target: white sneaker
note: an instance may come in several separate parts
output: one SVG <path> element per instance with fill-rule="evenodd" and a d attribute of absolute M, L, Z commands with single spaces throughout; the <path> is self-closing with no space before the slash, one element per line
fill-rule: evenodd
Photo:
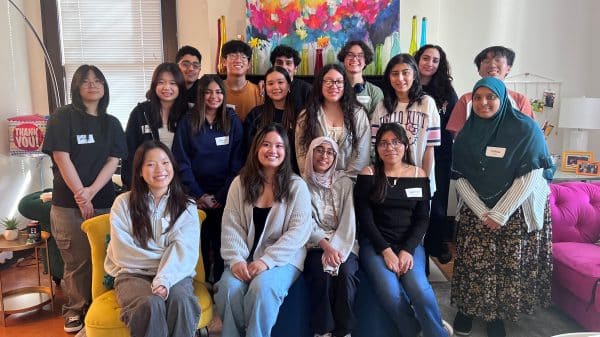
<path fill-rule="evenodd" d="M 332 333 L 326 333 L 324 334 L 315 334 L 314 337 L 332 337 Z"/>
<path fill-rule="evenodd" d="M 65 319 L 64 327 L 64 331 L 68 333 L 71 333 L 80 331 L 83 327 L 83 323 L 79 315 L 75 315 L 77 316 L 72 316 Z"/>
<path fill-rule="evenodd" d="M 442 324 L 444 329 L 445 329 L 448 334 L 448 336 L 453 336 L 453 332 L 454 332 L 452 327 L 449 323 L 444 320 L 442 320 Z"/>

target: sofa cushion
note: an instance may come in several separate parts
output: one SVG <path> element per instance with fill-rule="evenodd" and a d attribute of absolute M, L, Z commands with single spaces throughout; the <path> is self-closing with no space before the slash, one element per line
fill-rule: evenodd
<path fill-rule="evenodd" d="M 589 303 L 593 296 L 594 285 L 600 278 L 600 247 L 594 244 L 570 242 L 560 242 L 553 245 L 554 268 L 553 277 L 554 281 L 570 291 L 585 303 Z M 596 286 L 594 310 L 600 312 L 600 286 Z"/>
<path fill-rule="evenodd" d="M 553 242 L 575 242 L 594 243 L 600 239 L 600 184 L 596 183 L 570 182 L 557 184 L 550 184 L 551 193 L 550 196 L 550 202 L 552 214 L 553 238 Z"/>

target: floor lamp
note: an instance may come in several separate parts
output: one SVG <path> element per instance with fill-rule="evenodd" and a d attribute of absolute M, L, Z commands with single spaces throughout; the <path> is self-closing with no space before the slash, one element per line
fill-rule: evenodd
<path fill-rule="evenodd" d="M 593 130 L 600 129 L 600 98 L 595 98 L 580 97 L 576 98 L 563 98 L 561 104 L 558 127 L 571 129 L 563 140 L 563 149 L 567 151 L 588 151 L 588 130 Z"/>

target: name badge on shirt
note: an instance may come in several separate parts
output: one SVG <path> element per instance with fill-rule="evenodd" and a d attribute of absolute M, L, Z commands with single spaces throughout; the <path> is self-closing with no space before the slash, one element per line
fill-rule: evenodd
<path fill-rule="evenodd" d="M 77 142 L 77 144 L 91 144 L 95 143 L 95 141 L 92 133 L 88 135 L 78 135 L 76 136 Z"/>
<path fill-rule="evenodd" d="M 502 158 L 504 157 L 506 150 L 506 148 L 496 147 L 488 146 L 486 149 L 486 155 L 487 157 Z"/>
<path fill-rule="evenodd" d="M 149 125 L 143 125 L 142 124 L 141 129 L 142 134 L 147 134 L 151 133 L 151 129 Z"/>
<path fill-rule="evenodd" d="M 357 96 L 357 99 L 360 103 L 365 105 L 370 103 L 371 101 L 371 97 L 369 96 Z"/>
<path fill-rule="evenodd" d="M 226 104 L 226 107 L 233 109 L 235 112 L 236 108 L 236 105 L 232 104 Z"/>
<path fill-rule="evenodd" d="M 224 136 L 222 137 L 216 137 L 215 140 L 217 146 L 229 145 L 229 136 Z"/>
<path fill-rule="evenodd" d="M 412 198 L 419 198 L 423 196 L 422 192 L 422 188 L 407 188 L 405 190 L 407 197 Z"/>

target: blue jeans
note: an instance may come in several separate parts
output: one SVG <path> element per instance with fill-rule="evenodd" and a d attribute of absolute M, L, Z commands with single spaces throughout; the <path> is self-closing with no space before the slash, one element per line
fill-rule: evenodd
<path fill-rule="evenodd" d="M 218 289 L 215 295 L 215 302 L 219 313 L 223 321 L 222 337 L 252 337 L 269 336 L 272 328 L 275 324 L 279 313 L 279 309 L 291 286 L 300 274 L 299 270 L 291 264 L 281 266 L 263 271 L 248 284 L 238 279 L 232 274 L 230 267 L 226 267 L 220 280 L 216 285 Z"/>
<path fill-rule="evenodd" d="M 394 322 L 400 336 L 416 336 L 421 329 L 424 337 L 446 337 L 447 333 L 443 327 L 441 315 L 434 292 L 427 279 L 425 272 L 425 254 L 422 244 L 416 247 L 413 257 L 413 268 L 399 278 L 387 268 L 382 255 L 378 254 L 368 240 L 364 239 L 360 241 L 360 264 L 372 283 L 379 302 Z"/>

